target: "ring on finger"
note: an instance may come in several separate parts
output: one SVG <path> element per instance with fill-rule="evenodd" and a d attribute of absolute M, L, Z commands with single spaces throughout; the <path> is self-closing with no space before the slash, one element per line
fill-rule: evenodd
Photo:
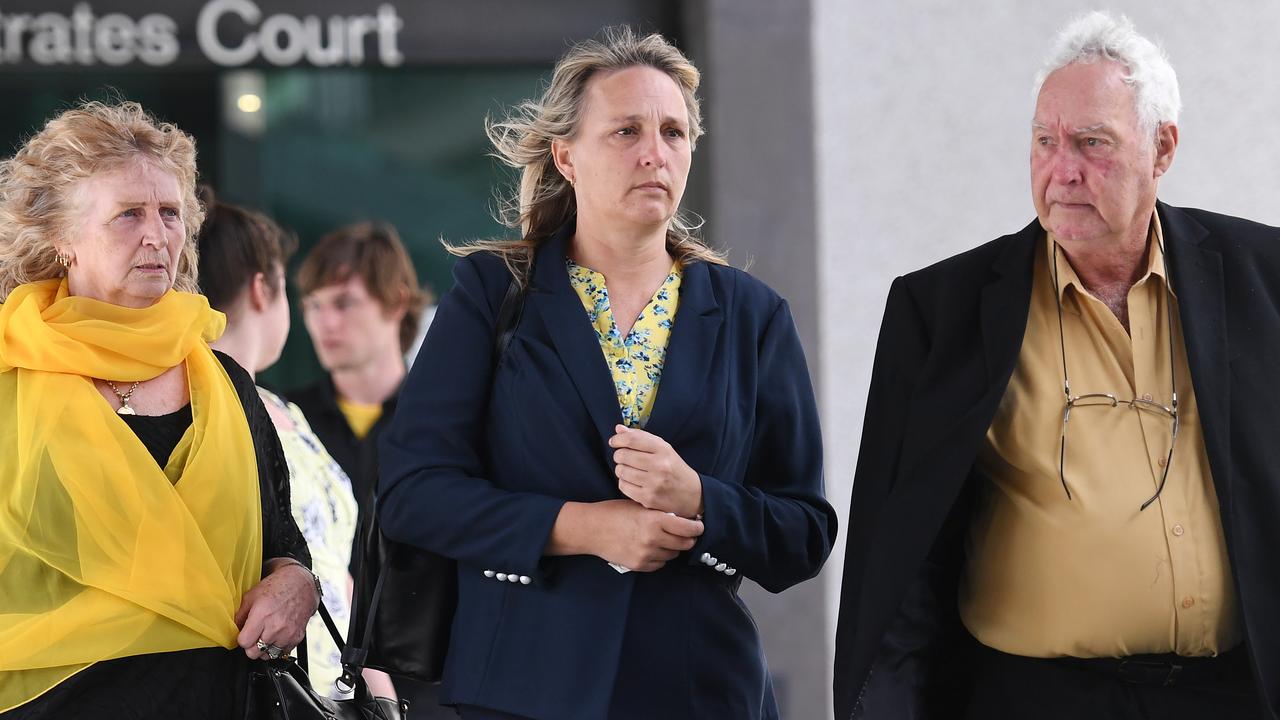
<path fill-rule="evenodd" d="M 266 654 L 269 659 L 274 660 L 287 656 L 283 648 L 276 645 L 267 643 L 260 637 L 256 643 L 258 650 Z"/>

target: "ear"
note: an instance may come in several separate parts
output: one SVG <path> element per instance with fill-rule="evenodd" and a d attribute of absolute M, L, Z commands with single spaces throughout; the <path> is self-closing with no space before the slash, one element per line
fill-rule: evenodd
<path fill-rule="evenodd" d="M 572 151 L 569 142 L 562 139 L 556 139 L 552 141 L 551 151 L 553 159 L 558 170 L 572 186 L 576 183 L 576 173 L 572 157 Z"/>
<path fill-rule="evenodd" d="M 385 317 L 397 323 L 401 322 L 407 313 L 408 309 L 409 291 L 402 288 L 399 299 L 395 305 L 385 308 L 384 313 Z"/>
<path fill-rule="evenodd" d="M 1157 131 L 1156 138 L 1156 151 L 1154 169 L 1154 177 L 1159 178 L 1166 172 L 1173 162 L 1178 142 L 1178 129 L 1176 124 L 1170 122 L 1161 124 Z"/>
<path fill-rule="evenodd" d="M 73 262 L 76 257 L 70 242 L 64 240 L 54 241 L 53 246 L 55 252 L 59 258 L 65 257 Z"/>
<path fill-rule="evenodd" d="M 265 274 L 260 272 L 254 274 L 249 283 L 248 290 L 248 300 L 251 307 L 257 312 L 263 312 L 270 304 L 273 294 Z"/>

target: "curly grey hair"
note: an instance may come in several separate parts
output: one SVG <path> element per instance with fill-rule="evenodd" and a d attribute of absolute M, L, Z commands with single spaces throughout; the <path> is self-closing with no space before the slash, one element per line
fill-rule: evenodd
<path fill-rule="evenodd" d="M 57 262 L 58 244 L 67 241 L 76 209 L 73 194 L 80 181 L 98 174 L 115 171 L 130 162 L 143 157 L 177 178 L 182 196 L 181 214 L 187 240 L 180 254 L 174 286 L 179 291 L 198 292 L 198 249 L 194 238 L 205 216 L 196 194 L 197 164 L 194 140 L 176 126 L 156 120 L 135 102 L 86 102 L 55 117 L 25 143 L 12 158 L 0 161 L 0 303 L 20 284 L 62 277 L 67 271 Z"/>

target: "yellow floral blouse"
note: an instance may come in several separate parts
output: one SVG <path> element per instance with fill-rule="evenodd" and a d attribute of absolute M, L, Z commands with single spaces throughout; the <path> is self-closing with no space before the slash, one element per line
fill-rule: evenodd
<path fill-rule="evenodd" d="M 613 378 L 624 424 L 634 428 L 643 428 L 649 417 L 664 365 L 669 338 L 677 310 L 682 273 L 678 262 L 674 263 L 668 276 L 638 317 L 626 337 L 622 336 L 614 320 L 604 275 L 566 259 L 571 284 L 578 294 L 595 331 Z"/>

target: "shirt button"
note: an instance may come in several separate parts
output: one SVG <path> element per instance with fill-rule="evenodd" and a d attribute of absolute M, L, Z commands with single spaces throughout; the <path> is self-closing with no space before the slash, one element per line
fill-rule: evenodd
<path fill-rule="evenodd" d="M 1146 401 L 1152 401 L 1153 398 L 1151 394 L 1143 394 L 1142 399 Z"/>
<path fill-rule="evenodd" d="M 1172 527 L 1172 531 L 1174 535 L 1179 537 L 1183 535 L 1185 531 L 1181 524 L 1176 524 Z"/>
<path fill-rule="evenodd" d="M 1190 596 L 1186 596 L 1182 601 L 1182 605 L 1184 609 L 1189 609 L 1195 604 L 1195 600 Z"/>
<path fill-rule="evenodd" d="M 1166 457 L 1161 456 L 1157 461 L 1157 464 L 1161 467 L 1165 467 L 1167 460 L 1166 462 Z"/>

